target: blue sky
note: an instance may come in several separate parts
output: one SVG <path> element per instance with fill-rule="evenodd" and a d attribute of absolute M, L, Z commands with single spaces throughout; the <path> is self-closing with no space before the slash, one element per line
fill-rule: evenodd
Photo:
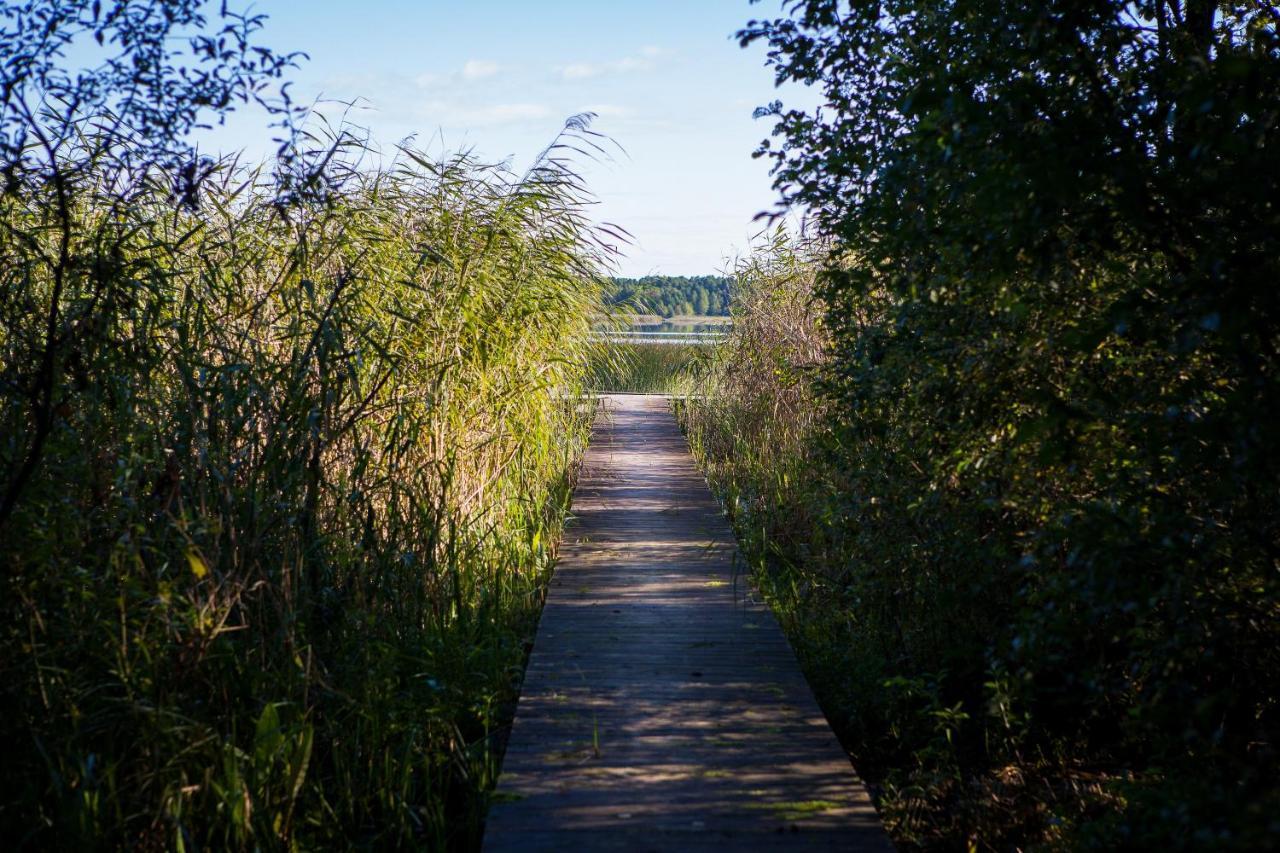
<path fill-rule="evenodd" d="M 311 56 L 293 76 L 295 99 L 363 100 L 350 116 L 386 148 L 412 134 L 430 151 L 471 148 L 488 160 L 510 159 L 519 171 L 550 141 L 568 116 L 586 109 L 600 114 L 594 128 L 614 138 L 627 151 L 612 163 L 588 164 L 583 169 L 600 203 L 593 215 L 627 228 L 637 239 L 619 264 L 621 274 L 703 274 L 717 271 L 764 226 L 752 217 L 775 204 L 767 163 L 750 155 L 772 126 L 767 119 L 753 120 L 752 109 L 777 97 L 800 106 L 812 103 L 814 95 L 804 90 L 776 91 L 760 45 L 744 51 L 732 36 L 748 19 L 777 15 L 779 0 L 752 5 L 745 0 L 525 0 L 422 1 L 259 0 L 252 8 L 269 16 L 263 40 L 279 50 L 301 49 Z M 221 128 L 206 144 L 262 156 L 270 150 L 268 134 L 247 114 Z"/>

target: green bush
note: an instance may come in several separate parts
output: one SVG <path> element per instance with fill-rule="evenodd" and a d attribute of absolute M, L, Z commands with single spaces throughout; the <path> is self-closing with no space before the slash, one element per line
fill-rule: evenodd
<path fill-rule="evenodd" d="M 832 340 L 817 386 L 830 420 L 817 443 L 826 465 L 808 513 L 817 518 L 809 572 L 828 607 L 848 616 L 850 678 L 879 669 L 890 689 L 861 700 L 852 693 L 860 742 L 882 756 L 905 809 L 896 816 L 900 838 L 957 846 L 971 841 L 1001 848 L 1055 839 L 1078 847 L 1254 847 L 1275 832 L 1280 626 L 1280 491 L 1280 408 L 1279 255 L 1280 35 L 1269 3 L 882 3 L 796 0 L 783 18 L 749 23 L 741 39 L 767 41 L 778 78 L 820 87 L 823 108 L 809 113 L 774 104 L 775 134 L 763 147 L 786 201 L 814 212 L 811 223 L 831 244 L 816 285 Z"/>
<path fill-rule="evenodd" d="M 1184 470 L 1197 457 L 1156 448 L 1131 422 L 1168 424 L 1168 415 L 1140 407 L 1152 390 L 1194 380 L 1215 387 L 1206 364 L 1123 343 L 1097 348 L 1086 362 L 1056 354 L 1018 318 L 969 315 L 950 336 L 922 332 L 965 315 L 955 306 L 913 306 L 912 323 L 903 325 L 901 303 L 885 294 L 864 296 L 848 338 L 874 366 L 842 358 L 812 293 L 828 262 L 824 253 L 777 241 L 739 270 L 732 332 L 679 412 L 692 446 L 724 500 L 761 584 L 782 620 L 828 716 L 877 793 L 882 814 L 898 842 L 923 847 L 1063 845 L 1102 848 L 1155 844 L 1249 848 L 1265 847 L 1277 801 L 1270 730 L 1276 680 L 1276 589 L 1253 547 L 1261 541 L 1260 492 L 1228 496 L 1211 468 Z M 1067 428 L 1036 409 L 1042 376 L 1080 394 L 1105 392 L 1137 409 L 1097 408 Z M 851 411 L 846 393 L 854 371 L 867 386 Z"/>

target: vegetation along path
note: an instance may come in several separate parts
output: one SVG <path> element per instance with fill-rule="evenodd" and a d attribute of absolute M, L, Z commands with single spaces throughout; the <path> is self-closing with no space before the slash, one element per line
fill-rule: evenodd
<path fill-rule="evenodd" d="M 604 397 L 574 502 L 574 514 L 543 612 L 485 836 L 485 850 L 891 850 L 869 797 L 820 711 L 778 625 L 739 574 L 733 534 L 695 465 L 664 397 L 639 395 Z"/>

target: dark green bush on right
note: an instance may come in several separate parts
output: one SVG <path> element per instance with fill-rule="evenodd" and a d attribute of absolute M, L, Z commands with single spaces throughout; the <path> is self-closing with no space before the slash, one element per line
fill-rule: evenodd
<path fill-rule="evenodd" d="M 827 106 L 813 115 L 772 106 L 777 140 L 764 145 L 786 199 L 809 208 L 832 246 L 815 284 L 832 342 L 809 382 L 826 414 L 797 446 L 807 472 L 803 486 L 766 489 L 760 471 L 734 468 L 740 447 L 704 442 L 737 479 L 732 488 L 768 497 L 738 504 L 740 529 L 787 530 L 790 590 L 774 593 L 804 613 L 791 626 L 864 771 L 881 779 L 899 839 L 939 845 L 1244 848 L 1265 846 L 1276 831 L 1277 684 L 1280 680 L 1280 385 L 1280 251 L 1280 41 L 1275 10 L 1263 3 L 850 3 L 790 2 L 788 18 L 749 24 L 742 40 L 768 42 L 779 77 L 821 86 Z"/>

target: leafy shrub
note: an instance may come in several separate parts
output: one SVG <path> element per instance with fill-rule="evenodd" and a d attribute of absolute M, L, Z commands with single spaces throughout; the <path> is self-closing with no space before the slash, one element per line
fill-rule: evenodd
<path fill-rule="evenodd" d="M 955 714 L 954 761 L 910 769 L 928 750 L 917 735 L 891 764 L 912 774 L 945 844 L 971 838 L 999 847 L 1059 837 L 1074 845 L 1251 847 L 1274 832 L 1278 614 L 1277 427 L 1280 412 L 1276 234 L 1280 232 L 1280 179 L 1271 164 L 1280 145 L 1280 33 L 1270 4 L 1171 3 L 882 3 L 797 0 L 782 19 L 749 23 L 741 39 L 767 41 L 778 77 L 821 87 L 825 106 L 812 114 L 771 105 L 776 137 L 763 145 L 785 198 L 812 211 L 818 231 L 833 243 L 817 285 L 833 342 L 819 386 L 829 414 L 827 488 L 816 546 L 833 605 L 858 623 L 850 633 L 890 677 L 929 685 L 927 705 Z"/>
<path fill-rule="evenodd" d="M 1263 573 L 1208 571 L 1201 551 L 1156 564 L 1151 552 L 1171 556 L 1205 530 L 1183 518 L 1181 534 L 1171 532 L 1171 493 L 1135 504 L 1104 494 L 1153 476 L 1138 467 L 1138 441 L 1118 424 L 1074 430 L 1069 449 L 1055 427 L 1017 418 L 1039 399 L 1035 376 L 1111 389 L 1114 399 L 1142 401 L 1152 378 L 1191 368 L 1137 347 L 1101 348 L 1090 365 L 1055 356 L 1017 320 L 971 318 L 947 338 L 922 332 L 916 322 L 954 323 L 957 308 L 918 307 L 904 326 L 900 303 L 883 293 L 863 296 L 855 324 L 858 353 L 875 364 L 842 362 L 812 293 L 829 261 L 811 248 L 774 242 L 738 271 L 733 331 L 680 411 L 692 446 L 724 500 L 763 587 L 785 625 L 826 712 L 875 791 L 888 826 L 901 844 L 950 848 L 972 842 L 995 848 L 1048 843 L 1102 848 L 1165 842 L 1250 848 L 1265 844 L 1276 799 L 1268 730 L 1275 680 L 1275 590 Z M 1236 523 L 1251 522 L 1255 508 L 1243 502 L 1216 547 L 1247 555 L 1251 537 L 1237 544 Z M 1204 505 L 1222 495 L 1199 478 L 1200 492 L 1177 491 L 1180 506 Z M 849 415 L 847 390 L 853 369 L 868 386 Z"/>

